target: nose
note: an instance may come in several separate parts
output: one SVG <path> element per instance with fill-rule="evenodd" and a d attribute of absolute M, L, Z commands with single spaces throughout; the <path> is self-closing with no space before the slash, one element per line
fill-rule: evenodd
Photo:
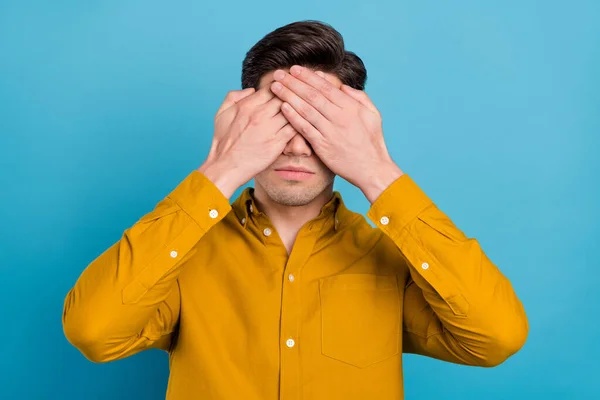
<path fill-rule="evenodd" d="M 311 156 L 313 151 L 311 146 L 309 142 L 298 132 L 287 144 L 283 152 L 284 155 L 293 156 L 307 156 L 307 157 Z"/>

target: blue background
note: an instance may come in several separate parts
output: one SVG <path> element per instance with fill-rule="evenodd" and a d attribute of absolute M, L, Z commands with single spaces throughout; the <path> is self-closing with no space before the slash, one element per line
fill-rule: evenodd
<path fill-rule="evenodd" d="M 0 399 L 164 399 L 168 373 L 168 355 L 155 349 L 115 363 L 94 364 L 86 360 L 62 335 L 61 316 L 64 297 L 86 265 L 121 236 L 121 232 L 146 213 L 207 156 L 211 141 L 213 116 L 228 90 L 240 89 L 241 63 L 246 51 L 269 31 L 296 20 L 315 19 L 330 23 L 345 37 L 347 49 L 361 55 L 369 72 L 366 90 L 383 114 L 385 137 L 393 158 L 469 236 L 477 237 L 489 256 L 513 282 L 530 318 L 531 333 L 523 350 L 498 368 L 486 369 L 458 366 L 416 356 L 406 356 L 405 379 L 406 399 L 502 399 L 513 398 L 582 399 L 600 398 L 598 379 L 599 278 L 599 219 L 600 47 L 600 1 L 452 1 L 353 1 L 251 2 L 232 0 L 227 2 L 123 0 L 85 2 L 70 0 L 55 2 L 5 0 L 0 3 L 0 292 L 1 312 Z M 369 204 L 358 189 L 339 179 L 336 184 L 350 208 L 365 214 Z"/>

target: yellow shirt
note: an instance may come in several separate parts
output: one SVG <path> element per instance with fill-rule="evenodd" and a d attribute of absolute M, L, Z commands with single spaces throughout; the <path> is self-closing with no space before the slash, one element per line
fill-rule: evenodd
<path fill-rule="evenodd" d="M 255 205 L 252 188 L 246 188 L 232 204 L 205 175 L 194 169 L 157 207 L 124 232 L 122 238 L 96 258 L 84 271 L 65 298 L 63 318 L 64 334 L 87 358 L 97 363 L 120 359 L 152 347 L 169 351 L 170 371 L 167 400 L 201 399 L 288 400 L 311 399 L 403 399 L 402 352 L 416 353 L 456 363 L 495 367 L 521 348 L 527 338 L 528 324 L 525 312 L 509 281 L 485 255 L 477 241 L 464 235 L 407 174 L 400 177 L 377 198 L 366 215 L 377 227 L 373 228 L 363 216 L 347 209 L 337 190 L 316 218 L 302 226 L 289 256 L 272 223 Z"/>

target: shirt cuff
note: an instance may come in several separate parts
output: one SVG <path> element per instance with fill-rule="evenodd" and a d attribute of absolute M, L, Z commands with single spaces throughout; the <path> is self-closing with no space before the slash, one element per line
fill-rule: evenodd
<path fill-rule="evenodd" d="M 230 203 L 217 186 L 198 170 L 194 170 L 167 196 L 175 202 L 194 220 L 204 233 L 226 216 L 232 208 Z"/>
<path fill-rule="evenodd" d="M 367 213 L 368 218 L 393 240 L 398 239 L 401 234 L 403 229 L 426 208 L 433 204 L 433 202 L 412 179 L 409 175 L 403 174 L 385 189 L 372 205 Z"/>

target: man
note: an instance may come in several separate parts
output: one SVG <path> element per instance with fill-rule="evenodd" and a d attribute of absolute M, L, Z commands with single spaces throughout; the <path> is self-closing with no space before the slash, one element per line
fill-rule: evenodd
<path fill-rule="evenodd" d="M 153 347 L 170 352 L 170 374 L 166 399 L 403 399 L 402 352 L 416 353 L 455 363 L 487 367 L 499 365 L 523 346 L 529 329 L 524 310 L 509 281 L 486 256 L 475 239 L 467 238 L 391 158 L 384 143 L 380 113 L 362 89 L 366 78 L 365 66 L 355 54 L 345 51 L 342 37 L 328 25 L 311 20 L 288 25 L 271 32 L 251 49 L 243 62 L 242 91 L 230 91 L 215 117 L 214 139 L 207 159 L 117 241 L 87 267 L 65 299 L 63 321 L 66 337 L 90 360 L 101 363 L 116 360 Z M 333 185 L 336 174 L 359 187 L 371 204 L 367 216 L 377 226 L 373 229 L 363 216 L 347 209 Z M 255 188 L 247 187 L 233 203 L 228 202 L 234 191 L 254 177 Z"/>

